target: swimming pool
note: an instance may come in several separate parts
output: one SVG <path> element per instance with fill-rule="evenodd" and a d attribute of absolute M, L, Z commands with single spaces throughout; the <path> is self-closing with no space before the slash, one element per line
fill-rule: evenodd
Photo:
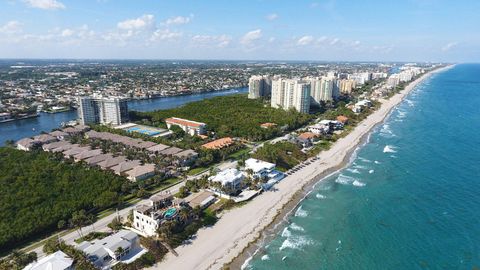
<path fill-rule="evenodd" d="M 169 208 L 169 209 L 165 211 L 163 216 L 165 216 L 163 217 L 169 219 L 175 216 L 177 212 L 177 209 L 175 208 Z"/>

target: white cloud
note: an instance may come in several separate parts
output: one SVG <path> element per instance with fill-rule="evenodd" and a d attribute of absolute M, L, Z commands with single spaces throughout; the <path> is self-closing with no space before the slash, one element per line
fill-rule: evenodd
<path fill-rule="evenodd" d="M 279 18 L 279 15 L 275 13 L 271 13 L 273 14 L 270 14 L 266 16 L 267 20 L 271 21 L 275 20 Z"/>
<path fill-rule="evenodd" d="M 440 49 L 444 52 L 446 52 L 458 46 L 458 42 L 451 42 L 447 44 Z"/>
<path fill-rule="evenodd" d="M 306 35 L 308 36 L 304 36 L 298 39 L 297 44 L 298 45 L 303 46 L 311 44 L 314 40 L 314 37 L 312 36 Z"/>
<path fill-rule="evenodd" d="M 157 29 L 152 35 L 150 39 L 152 41 L 171 41 L 176 40 L 182 37 L 184 33 L 171 31 L 168 29 Z"/>
<path fill-rule="evenodd" d="M 70 29 L 65 29 L 61 32 L 61 36 L 64 37 L 69 37 L 73 35 L 74 33 L 74 31 Z"/>
<path fill-rule="evenodd" d="M 205 35 L 196 35 L 192 37 L 192 41 L 197 45 L 209 46 L 210 45 L 216 47 L 223 48 L 227 46 L 231 43 L 232 38 L 230 36 L 224 35 L 215 36 Z"/>
<path fill-rule="evenodd" d="M 193 18 L 193 15 L 191 15 L 188 17 L 178 16 L 167 19 L 164 23 L 164 24 L 169 25 L 179 25 L 186 24 L 190 23 Z"/>
<path fill-rule="evenodd" d="M 339 40 L 341 39 L 335 38 L 330 41 L 330 45 L 332 45 L 332 46 L 337 44 L 341 41 Z"/>
<path fill-rule="evenodd" d="M 16 21 L 9 21 L 4 25 L 0 27 L 0 33 L 4 33 L 11 34 L 17 33 L 22 31 L 22 25 L 20 22 Z"/>
<path fill-rule="evenodd" d="M 48 10 L 53 10 L 64 9 L 66 8 L 64 4 L 63 3 L 56 0 L 23 0 L 27 5 L 33 8 L 43 9 Z"/>
<path fill-rule="evenodd" d="M 147 28 L 153 29 L 155 26 L 155 20 L 154 15 L 148 14 L 146 14 L 138 18 L 126 20 L 118 23 L 117 26 L 119 29 L 126 30 L 136 30 L 149 29 Z"/>
<path fill-rule="evenodd" d="M 261 29 L 257 29 L 246 33 L 240 40 L 241 44 L 246 45 L 250 45 L 254 42 L 262 37 L 262 31 Z"/>

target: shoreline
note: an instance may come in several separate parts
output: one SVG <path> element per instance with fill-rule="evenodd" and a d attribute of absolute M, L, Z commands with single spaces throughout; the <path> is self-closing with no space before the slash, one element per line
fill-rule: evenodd
<path fill-rule="evenodd" d="M 179 246 L 176 250 L 180 257 L 176 257 L 169 253 L 164 260 L 150 269 L 220 269 L 224 266 L 228 266 L 233 269 L 238 269 L 259 249 L 258 240 L 265 240 L 276 231 L 289 215 L 308 194 L 316 184 L 345 167 L 352 159 L 359 146 L 367 142 L 372 130 L 385 121 L 395 107 L 419 84 L 432 75 L 454 67 L 451 65 L 428 72 L 410 83 L 404 89 L 387 100 L 382 100 L 382 106 L 357 125 L 348 135 L 338 140 L 330 149 L 319 154 L 320 159 L 313 162 L 294 174 L 287 177 L 275 185 L 272 191 L 267 191 L 244 206 L 223 213 L 218 222 L 212 227 L 200 229 L 195 240 L 187 245 Z"/>

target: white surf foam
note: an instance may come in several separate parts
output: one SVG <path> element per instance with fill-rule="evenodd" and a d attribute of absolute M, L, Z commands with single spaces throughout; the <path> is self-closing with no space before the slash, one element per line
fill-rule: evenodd
<path fill-rule="evenodd" d="M 358 157 L 359 160 L 363 162 L 369 163 L 373 162 L 372 161 L 362 157 Z"/>
<path fill-rule="evenodd" d="M 298 231 L 299 231 L 303 232 L 304 230 L 304 228 L 300 226 L 295 223 L 291 223 L 289 227 L 293 230 Z"/>
<path fill-rule="evenodd" d="M 281 236 L 287 238 L 291 236 L 291 232 L 288 230 L 288 226 L 287 228 L 286 226 L 282 232 Z"/>
<path fill-rule="evenodd" d="M 283 241 L 282 245 L 279 248 L 279 250 L 283 250 L 287 248 L 294 249 L 300 249 L 305 246 L 313 244 L 313 241 L 304 236 L 292 236 Z"/>
<path fill-rule="evenodd" d="M 270 257 L 266 254 L 267 255 L 263 255 L 261 258 L 262 261 L 265 261 L 270 259 Z"/>
<path fill-rule="evenodd" d="M 335 181 L 336 182 L 340 184 L 346 185 L 350 184 L 357 179 L 355 179 L 355 178 L 341 174 L 340 174 Z"/>
<path fill-rule="evenodd" d="M 325 199 L 326 197 L 324 195 L 317 193 L 316 196 L 317 199 Z"/>
<path fill-rule="evenodd" d="M 348 168 L 347 171 L 348 171 L 355 174 L 361 174 L 361 172 L 356 168 Z"/>
<path fill-rule="evenodd" d="M 384 124 L 381 129 L 380 131 L 380 135 L 388 137 L 395 137 L 395 135 L 391 129 L 390 130 L 390 125 L 388 124 Z"/>
<path fill-rule="evenodd" d="M 369 170 L 369 172 L 370 174 L 374 173 L 374 170 L 372 169 L 373 170 Z"/>
<path fill-rule="evenodd" d="M 306 217 L 308 216 L 308 212 L 307 211 L 302 209 L 302 206 L 300 206 L 295 213 L 295 216 L 298 217 Z"/>
<path fill-rule="evenodd" d="M 374 163 L 377 164 L 381 164 L 381 162 L 375 160 Z"/>
<path fill-rule="evenodd" d="M 356 180 L 352 183 L 354 186 L 362 187 L 366 185 L 366 184 L 360 181 Z"/>
<path fill-rule="evenodd" d="M 395 153 L 398 151 L 394 150 L 397 148 L 395 146 L 387 145 L 386 145 L 383 150 L 384 153 Z"/>
<path fill-rule="evenodd" d="M 404 111 L 398 110 L 398 118 L 404 118 L 405 117 L 407 113 Z"/>

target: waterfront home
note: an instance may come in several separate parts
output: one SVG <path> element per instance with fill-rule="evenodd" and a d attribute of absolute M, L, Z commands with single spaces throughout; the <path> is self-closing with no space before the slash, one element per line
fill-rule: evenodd
<path fill-rule="evenodd" d="M 72 144 L 70 142 L 66 141 L 56 141 L 58 142 L 54 142 L 47 144 L 42 145 L 42 149 L 47 152 L 52 152 L 56 149 L 63 147 L 65 148 L 62 150 L 66 150 L 67 148 L 72 146 Z"/>
<path fill-rule="evenodd" d="M 344 127 L 343 123 L 335 120 L 322 120 L 317 124 L 327 126 L 329 127 L 329 131 L 338 130 L 344 129 L 342 128 Z"/>
<path fill-rule="evenodd" d="M 233 139 L 229 137 L 225 137 L 225 138 L 218 139 L 207 143 L 202 145 L 203 148 L 208 149 L 219 149 L 230 146 L 231 145 L 234 143 Z"/>
<path fill-rule="evenodd" d="M 94 264 L 97 267 L 101 269 L 108 269 L 117 263 L 130 258 L 142 252 L 143 250 L 139 243 L 139 238 L 137 234 L 131 231 L 125 230 L 120 230 L 120 231 L 102 239 L 97 239 L 90 241 L 84 241 L 77 246 L 77 249 L 86 254 L 88 260 Z"/>
<path fill-rule="evenodd" d="M 173 200 L 173 196 L 169 191 L 152 195 L 147 202 L 147 204 L 137 205 L 133 212 L 133 222 L 131 226 L 145 236 L 156 236 L 158 228 L 163 222 L 177 218 L 177 214 L 181 208 L 188 206 L 181 201 Z"/>
<path fill-rule="evenodd" d="M 319 135 L 323 135 L 329 133 L 330 131 L 330 127 L 329 125 L 325 125 L 317 123 L 317 124 L 309 126 L 308 129 L 309 132 Z"/>
<path fill-rule="evenodd" d="M 24 138 L 16 142 L 16 146 L 18 150 L 29 151 L 35 146 L 39 143 L 29 138 Z"/>
<path fill-rule="evenodd" d="M 370 100 L 365 99 L 360 101 L 359 101 L 352 106 L 351 104 L 350 106 L 351 110 L 356 113 L 360 113 L 364 108 L 368 108 L 372 106 L 372 104 Z"/>
<path fill-rule="evenodd" d="M 219 172 L 215 175 L 208 178 L 211 183 L 218 183 L 222 188 L 218 188 L 213 185 L 213 189 L 217 192 L 221 193 L 226 193 L 229 195 L 236 193 L 242 188 L 242 183 L 246 176 L 240 171 L 235 168 L 229 168 Z"/>
<path fill-rule="evenodd" d="M 200 207 L 201 209 L 205 209 L 206 208 L 212 204 L 217 200 L 213 193 L 209 191 L 202 191 L 198 193 L 192 194 L 186 198 L 185 197 L 185 201 L 189 204 L 191 208 Z"/>
<path fill-rule="evenodd" d="M 339 115 L 341 116 L 337 116 L 336 120 L 344 125 L 348 124 L 348 122 L 349 118 L 343 115 Z"/>
<path fill-rule="evenodd" d="M 206 124 L 201 122 L 198 122 L 180 118 L 173 117 L 165 119 L 165 123 L 166 123 L 168 129 L 171 129 L 172 126 L 177 126 L 181 128 L 184 132 L 192 136 L 197 135 L 201 135 L 206 133 Z"/>
<path fill-rule="evenodd" d="M 73 270 L 73 260 L 60 250 L 27 265 L 23 270 Z"/>
<path fill-rule="evenodd" d="M 48 134 L 54 137 L 58 140 L 64 140 L 69 138 L 71 136 L 66 132 L 58 130 L 51 132 Z"/>
<path fill-rule="evenodd" d="M 303 132 L 305 133 L 301 133 L 296 139 L 297 143 L 301 145 L 304 148 L 312 146 L 314 141 L 318 136 L 317 134 L 310 132 Z"/>
<path fill-rule="evenodd" d="M 251 170 L 252 173 L 252 177 L 257 178 L 262 178 L 267 176 L 271 171 L 275 169 L 276 165 L 273 163 L 268 162 L 252 158 L 248 158 L 250 159 L 245 160 L 245 169 L 246 171 Z"/>
<path fill-rule="evenodd" d="M 44 144 L 53 142 L 57 141 L 57 138 L 48 134 L 41 134 L 36 136 L 35 135 L 32 139 L 40 144 Z"/>
<path fill-rule="evenodd" d="M 130 170 L 125 172 L 125 174 L 129 180 L 133 181 L 134 182 L 139 180 L 143 180 L 155 175 L 155 165 L 153 164 L 147 164 L 143 165 L 137 166 Z"/>

